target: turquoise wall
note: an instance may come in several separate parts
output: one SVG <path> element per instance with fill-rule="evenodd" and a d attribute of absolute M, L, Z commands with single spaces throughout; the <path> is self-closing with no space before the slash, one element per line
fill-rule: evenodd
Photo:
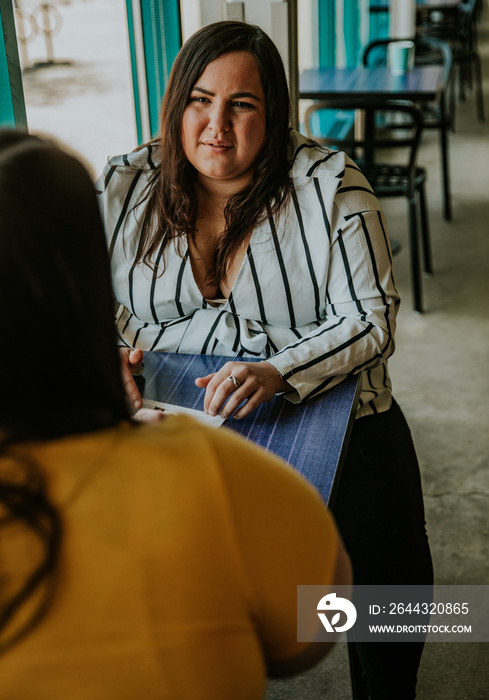
<path fill-rule="evenodd" d="M 135 0 L 126 0 L 131 60 L 136 116 L 136 123 L 139 143 L 144 140 L 143 113 L 141 102 L 142 96 L 147 96 L 151 137 L 158 132 L 158 120 L 160 105 L 174 60 L 182 44 L 179 0 L 138 0 L 142 26 L 137 26 L 139 21 L 133 7 Z M 144 51 L 144 71 L 139 70 L 138 62 L 141 58 L 136 51 L 137 39 L 142 40 Z M 141 75 L 145 75 L 146 85 L 140 86 Z"/>
<path fill-rule="evenodd" d="M 368 41 L 388 35 L 388 12 L 370 13 L 368 3 L 360 0 L 317 0 L 317 25 L 318 29 L 317 34 L 313 39 L 317 49 L 319 67 L 327 67 L 342 64 L 348 67 L 352 67 L 358 64 L 362 52 L 361 26 L 368 27 L 367 35 Z M 336 26 L 341 23 L 341 27 Z"/>
<path fill-rule="evenodd" d="M 27 124 L 20 65 L 14 21 L 12 0 L 0 0 L 0 126 L 26 128 Z"/>

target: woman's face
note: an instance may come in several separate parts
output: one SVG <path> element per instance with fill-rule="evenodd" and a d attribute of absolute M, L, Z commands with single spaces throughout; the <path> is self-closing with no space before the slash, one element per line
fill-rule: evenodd
<path fill-rule="evenodd" d="M 266 142 L 266 112 L 265 97 L 256 60 L 251 54 L 243 51 L 235 51 L 223 55 L 209 63 L 194 85 L 182 118 L 182 145 L 188 159 L 198 172 L 199 181 L 205 186 L 222 182 L 240 189 L 250 182 L 256 161 Z"/>

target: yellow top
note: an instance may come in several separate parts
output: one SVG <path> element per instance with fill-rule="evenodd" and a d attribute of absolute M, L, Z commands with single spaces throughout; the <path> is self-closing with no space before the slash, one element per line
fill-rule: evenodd
<path fill-rule="evenodd" d="M 58 590 L 47 616 L 29 635 L 0 658 L 0 697 L 4 700 L 221 700 L 262 698 L 266 684 L 267 662 L 297 657 L 309 645 L 296 642 L 296 588 L 298 584 L 330 584 L 336 561 L 338 542 L 335 525 L 316 491 L 287 465 L 228 430 L 206 428 L 189 418 L 174 416 L 155 426 L 122 424 L 114 429 L 25 446 L 47 473 L 51 497 L 61 510 L 64 526 Z"/>

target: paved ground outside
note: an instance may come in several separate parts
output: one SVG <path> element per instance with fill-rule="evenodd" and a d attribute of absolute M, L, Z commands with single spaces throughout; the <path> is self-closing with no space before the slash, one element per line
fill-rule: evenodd
<path fill-rule="evenodd" d="M 52 54 L 50 63 L 45 36 L 40 32 L 27 42 L 21 59 L 24 66 L 23 77 L 28 126 L 30 131 L 54 136 L 81 156 L 91 169 L 93 175 L 98 175 L 109 155 L 130 151 L 137 145 L 129 57 L 125 4 L 124 0 L 73 0 L 65 3 L 50 3 L 54 7 L 49 16 L 49 22 L 54 26 L 55 15 L 60 18 L 59 26 L 52 38 Z M 26 19 L 24 26 L 31 31 L 28 21 L 33 15 L 37 26 L 42 23 L 40 4 L 37 0 L 18 0 L 17 5 Z"/>

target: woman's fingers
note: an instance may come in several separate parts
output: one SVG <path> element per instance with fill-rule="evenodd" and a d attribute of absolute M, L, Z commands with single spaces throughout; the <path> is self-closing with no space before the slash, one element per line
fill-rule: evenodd
<path fill-rule="evenodd" d="M 225 419 L 234 414 L 234 418 L 243 418 L 257 408 L 262 402 L 270 400 L 274 395 L 282 389 L 282 382 L 280 377 L 271 365 L 266 362 L 228 362 L 216 373 L 195 381 L 198 386 L 206 387 L 206 393 L 204 399 L 204 411 L 212 415 L 221 414 Z"/>
<path fill-rule="evenodd" d="M 217 415 L 227 399 L 236 388 L 227 380 L 231 373 L 228 367 L 231 363 L 226 363 L 218 372 L 205 378 L 208 379 L 204 399 L 204 411 L 212 415 Z"/>
<path fill-rule="evenodd" d="M 143 361 L 144 357 L 143 351 L 139 349 L 129 349 L 128 358 L 129 356 L 129 363 L 132 375 L 137 375 L 141 374 L 144 369 Z"/>
<path fill-rule="evenodd" d="M 163 411 L 153 409 L 141 408 L 133 414 L 132 419 L 139 422 L 148 423 L 155 423 L 159 422 L 163 420 L 167 417 Z"/>
<path fill-rule="evenodd" d="M 200 377 L 195 379 L 195 384 L 200 388 L 206 388 L 212 378 L 214 377 L 215 373 L 210 373 L 212 374 L 207 375 L 204 377 Z"/>
<path fill-rule="evenodd" d="M 141 372 L 142 368 L 143 352 L 140 350 L 132 350 L 128 348 L 120 348 L 120 354 L 122 373 L 122 380 L 126 396 L 130 404 L 130 409 L 133 413 L 142 407 L 142 399 L 137 386 L 133 378 L 133 375 Z"/>
<path fill-rule="evenodd" d="M 129 402 L 131 411 L 139 410 L 142 406 L 142 400 L 141 395 L 132 375 L 129 373 L 127 374 L 123 373 L 123 384 L 126 395 L 126 397 Z"/>

